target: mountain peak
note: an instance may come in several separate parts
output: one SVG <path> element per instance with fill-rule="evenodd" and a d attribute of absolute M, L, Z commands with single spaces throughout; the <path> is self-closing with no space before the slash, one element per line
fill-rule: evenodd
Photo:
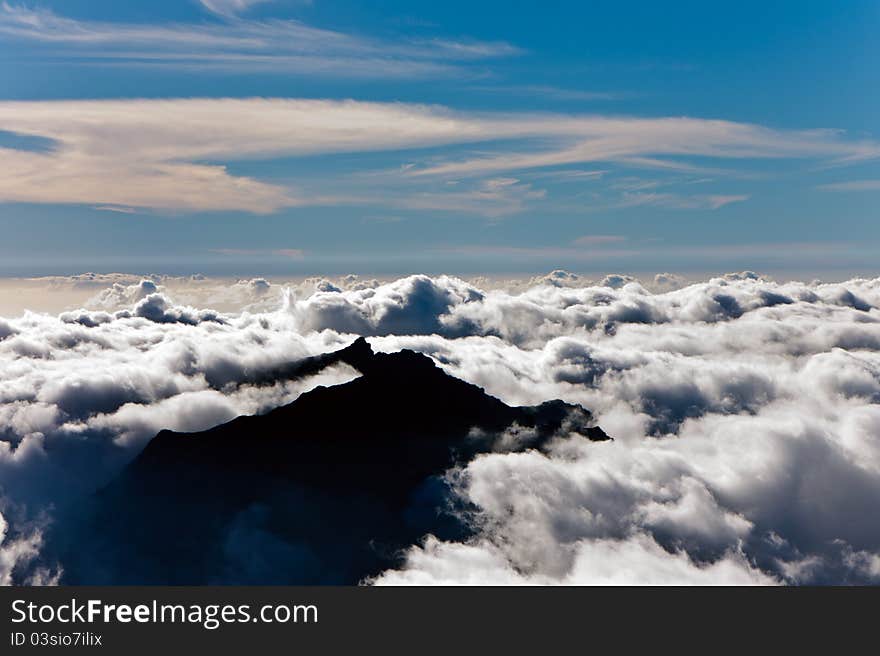
<path fill-rule="evenodd" d="M 95 567 L 116 583 L 209 583 L 215 580 L 245 583 L 355 583 L 397 563 L 402 549 L 428 534 L 457 540 L 470 534 L 466 511 L 444 473 L 480 453 L 544 448 L 551 437 L 576 433 L 594 441 L 609 439 L 584 408 L 555 400 L 532 407 L 510 407 L 478 387 L 449 375 L 426 356 L 406 349 L 392 354 L 376 353 L 362 336 L 341 350 L 307 359 L 296 371 L 313 371 L 342 361 L 364 374 L 348 383 L 314 389 L 264 415 L 241 417 L 203 432 L 184 434 L 163 430 L 112 484 L 99 495 L 91 524 L 95 545 L 70 556 L 66 582 L 95 581 Z M 287 560 L 283 566 L 274 561 L 263 571 L 253 564 L 268 553 Z M 114 551 L 113 544 L 126 544 L 125 550 Z"/>
<path fill-rule="evenodd" d="M 364 373 L 363 369 L 368 368 L 370 363 L 374 357 L 374 353 L 371 346 L 364 336 L 360 336 L 348 346 L 332 354 L 337 356 L 338 360 L 346 363 Z"/>

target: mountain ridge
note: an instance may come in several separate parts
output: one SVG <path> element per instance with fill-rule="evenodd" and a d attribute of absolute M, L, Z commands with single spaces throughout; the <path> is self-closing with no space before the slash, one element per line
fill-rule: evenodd
<path fill-rule="evenodd" d="M 573 432 L 593 440 L 609 440 L 586 409 L 556 400 L 536 406 L 510 407 L 478 387 L 447 374 L 428 357 L 406 349 L 392 354 L 375 353 L 363 337 L 341 350 L 309 358 L 286 370 L 285 376 L 306 376 L 342 362 L 363 374 L 348 383 L 314 389 L 263 415 L 243 416 L 198 433 L 177 433 L 165 430 L 157 434 L 119 476 L 98 494 L 87 528 L 93 535 L 91 553 L 68 571 L 65 582 L 94 581 L 96 570 L 107 582 L 184 584 L 203 583 L 356 583 L 400 562 L 402 550 L 429 534 L 448 539 L 465 539 L 470 532 L 468 513 L 444 473 L 482 453 L 543 448 L 552 437 Z"/>

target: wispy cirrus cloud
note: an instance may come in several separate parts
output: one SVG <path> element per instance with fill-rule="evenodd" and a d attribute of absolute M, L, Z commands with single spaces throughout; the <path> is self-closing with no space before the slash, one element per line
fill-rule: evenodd
<path fill-rule="evenodd" d="M 603 177 L 608 171 L 604 170 L 558 169 L 545 171 L 533 171 L 525 173 L 530 179 L 551 179 L 556 182 L 581 182 L 593 179 L 597 180 Z"/>
<path fill-rule="evenodd" d="M 533 97 L 564 101 L 606 101 L 615 100 L 632 95 L 618 92 L 602 91 L 567 88 L 549 85 L 536 85 L 522 84 L 518 85 L 500 84 L 493 85 L 471 85 L 469 89 L 477 92 L 503 95 Z"/>
<path fill-rule="evenodd" d="M 545 197 L 546 191 L 533 186 L 524 175 L 499 175 L 497 171 L 558 174 L 559 163 L 593 162 L 614 163 L 644 156 L 674 161 L 682 155 L 710 159 L 783 158 L 815 162 L 880 156 L 880 144 L 830 131 L 782 131 L 749 124 L 693 118 L 662 119 L 496 112 L 460 112 L 441 106 L 346 101 L 250 98 L 246 99 L 202 99 L 0 102 L 0 131 L 42 139 L 52 146 L 38 151 L 10 147 L 0 148 L 4 164 L 0 173 L 0 202 L 69 203 L 118 207 L 192 211 L 223 210 L 265 213 L 296 205 L 366 204 L 409 209 L 436 209 L 497 216 L 515 212 Z M 369 169 L 377 173 L 363 195 L 349 178 L 337 175 L 279 182 L 233 173 L 227 164 L 250 159 L 305 158 L 317 155 L 409 150 L 418 151 L 420 157 L 395 171 Z M 712 210 L 747 199 L 747 194 L 623 192 L 617 203 Z M 479 144 L 485 156 L 465 162 L 453 160 L 456 151 Z M 602 174 L 588 170 L 584 178 L 592 185 Z"/>
<path fill-rule="evenodd" d="M 515 178 L 492 178 L 482 181 L 474 187 L 462 191 L 420 192 L 410 193 L 398 198 L 383 198 L 382 201 L 395 208 L 418 210 L 436 210 L 475 214 L 491 218 L 496 218 L 519 212 L 525 209 L 529 202 L 546 198 L 546 190 L 536 188 Z"/>
<path fill-rule="evenodd" d="M 584 235 L 574 240 L 572 243 L 579 246 L 595 246 L 622 242 L 627 240 L 626 236 L 618 235 Z"/>
<path fill-rule="evenodd" d="M 412 170 L 411 175 L 476 175 L 513 170 L 568 165 L 587 162 L 615 161 L 642 168 L 667 168 L 687 170 L 691 165 L 671 158 L 710 157 L 718 159 L 821 158 L 840 163 L 860 161 L 880 157 L 880 144 L 869 140 L 853 142 L 842 139 L 839 132 L 828 130 L 783 131 L 752 124 L 684 117 L 678 118 L 641 119 L 597 116 L 558 118 L 558 132 L 566 132 L 570 139 L 560 141 L 556 147 L 476 157 Z"/>
<path fill-rule="evenodd" d="M 241 11 L 254 4 L 256 0 L 203 0 L 202 5 L 221 17 L 220 21 L 180 23 L 127 23 L 75 20 L 44 9 L 34 9 L 4 2 L 0 6 L 0 34 L 9 39 L 44 47 L 41 56 L 54 58 L 62 62 L 225 71 L 259 71 L 307 75 L 377 78 L 402 78 L 444 75 L 466 76 L 468 64 L 516 54 L 521 51 L 509 43 L 472 40 L 421 39 L 379 39 L 314 27 L 297 20 L 281 19 L 251 20 L 237 16 Z"/>
<path fill-rule="evenodd" d="M 228 256 L 264 256 L 268 255 L 296 259 L 302 259 L 305 255 L 305 251 L 301 249 L 291 248 L 269 249 L 224 248 L 211 249 L 210 252 L 221 255 Z"/>
<path fill-rule="evenodd" d="M 624 207 L 654 206 L 674 209 L 705 209 L 716 210 L 733 203 L 743 202 L 749 199 L 749 195 L 741 194 L 719 195 L 704 194 L 688 195 L 673 193 L 625 192 L 617 205 Z"/>
<path fill-rule="evenodd" d="M 255 5 L 270 2 L 273 0 L 199 0 L 200 4 L 206 8 L 210 12 L 223 16 L 235 16 L 249 9 Z"/>
<path fill-rule="evenodd" d="M 125 214 L 134 214 L 137 212 L 136 208 L 128 207 L 124 206 L 110 205 L 98 205 L 94 207 L 95 210 Z"/>
<path fill-rule="evenodd" d="M 880 179 L 869 179 L 865 180 L 857 180 L 833 183 L 821 185 L 817 188 L 824 191 L 844 192 L 851 191 L 880 191 Z"/>

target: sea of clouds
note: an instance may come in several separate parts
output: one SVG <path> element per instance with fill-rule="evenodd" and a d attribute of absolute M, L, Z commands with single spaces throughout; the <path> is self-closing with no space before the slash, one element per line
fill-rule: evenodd
<path fill-rule="evenodd" d="M 0 583 L 63 581 L 63 565 L 45 554 L 43 536 L 50 525 L 105 484 L 162 428 L 191 431 L 288 403 L 313 386 L 341 383 L 359 374 L 340 366 L 304 380 L 265 383 L 263 374 L 308 355 L 334 350 L 365 334 L 377 351 L 412 349 L 430 356 L 451 374 L 478 385 L 510 404 L 535 404 L 555 397 L 584 405 L 615 441 L 602 443 L 560 438 L 547 453 L 486 454 L 447 474 L 457 493 L 468 501 L 477 536 L 463 544 L 428 537 L 408 550 L 404 566 L 376 577 L 378 584 L 491 583 L 880 583 L 880 279 L 856 279 L 841 283 L 776 282 L 749 272 L 690 283 L 668 273 L 643 282 L 621 274 L 594 281 L 559 271 L 529 280 L 505 281 L 418 276 L 383 282 L 352 277 L 281 284 L 261 279 L 239 281 L 93 276 L 48 279 L 39 284 L 92 290 L 82 308 L 56 314 L 25 312 L 0 321 Z"/>

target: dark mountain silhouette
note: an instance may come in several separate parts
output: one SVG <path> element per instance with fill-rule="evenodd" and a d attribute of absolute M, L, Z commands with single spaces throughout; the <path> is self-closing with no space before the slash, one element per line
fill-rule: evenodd
<path fill-rule="evenodd" d="M 181 584 L 231 583 L 352 584 L 399 563 L 403 549 L 430 533 L 445 539 L 460 539 L 468 535 L 467 510 L 455 498 L 443 476 L 451 467 L 483 452 L 540 448 L 562 429 L 596 440 L 609 439 L 585 409 L 554 400 L 534 407 L 511 407 L 475 386 L 444 373 L 429 357 L 406 350 L 391 354 L 374 353 L 362 337 L 347 348 L 274 371 L 275 379 L 309 375 L 335 363 L 346 362 L 364 375 L 346 384 L 317 388 L 264 415 L 241 417 L 201 433 L 160 432 L 114 482 L 99 493 L 93 512 L 80 527 L 86 534 L 65 557 L 67 583 L 148 583 Z"/>

